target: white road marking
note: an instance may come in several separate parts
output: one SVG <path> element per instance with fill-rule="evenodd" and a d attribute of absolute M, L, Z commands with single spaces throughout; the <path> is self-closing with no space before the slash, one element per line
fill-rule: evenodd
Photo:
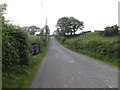
<path fill-rule="evenodd" d="M 58 54 L 56 54 L 56 58 L 58 58 Z"/>
<path fill-rule="evenodd" d="M 102 80 L 104 81 L 106 85 L 108 85 L 109 81 L 110 80 Z M 112 88 L 112 86 L 108 86 L 110 88 Z"/>
<path fill-rule="evenodd" d="M 70 61 L 68 62 L 70 63 L 74 63 L 74 61 L 72 60 Z"/>
<path fill-rule="evenodd" d="M 109 80 L 105 80 L 103 81 L 109 82 Z"/>
<path fill-rule="evenodd" d="M 73 77 L 72 80 L 74 79 Z"/>
<path fill-rule="evenodd" d="M 109 88 L 112 88 L 112 86 L 109 86 Z"/>
<path fill-rule="evenodd" d="M 81 72 L 78 73 L 81 75 Z"/>
<path fill-rule="evenodd" d="M 57 56 L 59 55 L 57 54 L 56 54 Z"/>

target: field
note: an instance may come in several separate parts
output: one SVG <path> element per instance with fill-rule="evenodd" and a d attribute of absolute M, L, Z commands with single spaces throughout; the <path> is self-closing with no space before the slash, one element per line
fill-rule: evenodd
<path fill-rule="evenodd" d="M 90 41 L 94 41 L 92 40 L 96 41 L 109 42 L 114 41 L 120 39 L 120 35 L 116 36 L 108 37 L 102 36 L 97 32 L 92 32 L 90 33 L 86 33 L 77 37 L 71 38 L 68 39 L 71 40 L 80 40 L 85 43 L 88 43 Z"/>

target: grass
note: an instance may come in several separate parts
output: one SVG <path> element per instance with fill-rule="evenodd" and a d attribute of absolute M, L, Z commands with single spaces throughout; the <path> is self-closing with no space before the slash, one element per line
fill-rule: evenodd
<path fill-rule="evenodd" d="M 81 42 L 85 44 L 86 44 L 91 41 L 96 41 L 107 42 L 111 42 L 119 39 L 120 38 L 120 34 L 119 36 L 115 36 L 109 37 L 102 36 L 98 33 L 96 32 L 92 32 L 90 33 L 86 33 L 82 35 L 74 37 L 68 38 L 67 39 L 65 42 L 74 42 L 76 39 L 77 43 Z M 80 49 L 76 49 L 73 47 L 69 47 L 69 45 L 65 45 L 67 44 L 60 42 L 62 41 L 57 40 L 60 44 L 67 48 L 71 50 L 87 56 L 91 57 L 95 59 L 103 62 L 106 63 L 116 66 L 119 66 L 120 67 L 118 64 L 118 61 L 120 61 L 119 57 L 118 59 L 114 58 L 111 58 L 111 60 L 108 56 L 102 55 L 99 53 L 98 53 L 88 50 L 82 49 L 84 50 Z M 116 60 L 113 62 L 111 61 Z"/>
<path fill-rule="evenodd" d="M 83 50 L 78 50 L 67 47 L 65 47 L 76 52 L 90 57 L 95 59 L 96 60 L 102 61 L 102 62 L 113 65 L 113 66 L 117 66 L 118 68 L 118 62 L 110 62 L 108 57 L 94 52 L 89 51 L 85 50 L 87 51 Z M 111 61 L 112 61 L 112 60 L 111 59 Z M 117 59 L 117 61 L 118 61 L 118 60 Z"/>
<path fill-rule="evenodd" d="M 104 42 L 108 42 L 118 40 L 120 37 L 120 35 L 116 36 L 108 37 L 102 36 L 98 33 L 96 32 L 92 32 L 90 33 L 86 33 L 77 37 L 71 38 L 68 39 L 70 40 L 79 39 L 80 40 L 84 42 L 84 43 L 88 43 L 90 41 L 94 41 L 92 40 L 97 41 L 99 41 L 97 40 Z"/>
<path fill-rule="evenodd" d="M 29 65 L 24 67 L 22 67 L 22 71 L 24 71 L 22 73 L 18 74 L 11 73 L 10 76 L 8 74 L 7 79 L 6 82 L 3 88 L 5 87 L 6 88 L 29 88 L 30 86 L 35 73 L 43 58 L 46 54 L 48 50 L 49 46 L 48 44 L 47 48 L 45 48 L 42 50 L 44 51 L 39 54 L 34 56 L 33 55 Z M 7 75 L 7 73 L 4 73 L 4 76 Z"/>

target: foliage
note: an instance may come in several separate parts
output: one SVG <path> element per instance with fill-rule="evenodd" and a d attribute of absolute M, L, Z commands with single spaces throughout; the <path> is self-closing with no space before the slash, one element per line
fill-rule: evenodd
<path fill-rule="evenodd" d="M 3 83 L 2 81 L 3 86 L 3 90 L 5 88 L 18 88 L 22 90 L 24 88 L 29 88 L 31 84 L 32 80 L 38 66 L 41 62 L 43 57 L 45 56 L 47 52 L 49 47 L 48 48 L 48 44 L 46 49 L 46 47 L 43 48 L 41 53 L 37 55 L 31 57 L 31 59 L 29 63 L 31 63 L 27 66 L 18 66 L 10 67 L 10 72 L 10 73 L 7 72 L 3 73 L 3 79 L 2 77 Z M 14 69 L 11 70 L 11 68 L 12 68 Z"/>
<path fill-rule="evenodd" d="M 3 36 L 2 43 L 3 41 L 2 46 L 2 51 L 3 49 L 2 54 L 2 59 L 3 59 L 2 63 L 4 68 L 3 69 L 8 67 L 9 66 L 20 65 L 18 64 L 23 65 L 27 65 L 29 61 L 28 62 L 29 58 L 29 47 L 27 33 L 23 32 L 20 28 L 14 28 L 14 25 L 9 25 L 5 24 L 4 23 L 3 28 L 2 32 L 3 32 L 2 38 Z"/>
<path fill-rule="evenodd" d="M 33 25 L 33 26 L 28 27 L 28 31 L 31 35 L 35 35 L 35 32 L 40 31 L 41 31 L 40 28 Z"/>
<path fill-rule="evenodd" d="M 57 39 L 63 43 L 65 42 L 67 38 L 66 37 L 56 36 Z"/>
<path fill-rule="evenodd" d="M 71 17 L 67 20 L 67 24 L 66 24 L 68 28 L 67 29 L 67 34 L 71 33 L 72 36 L 72 32 L 73 32 L 75 36 L 75 32 L 79 29 L 81 30 L 85 27 L 82 26 L 84 26 L 82 21 L 80 21 L 73 17 Z"/>
<path fill-rule="evenodd" d="M 59 40 L 58 37 L 57 40 L 58 40 L 64 45 L 69 48 L 75 51 L 77 51 L 90 55 L 95 58 L 104 60 L 106 63 L 106 61 L 111 63 L 115 63 L 118 64 L 118 60 L 120 60 L 120 54 L 119 56 L 120 50 L 120 40 L 119 40 L 117 35 L 112 37 L 105 37 L 98 34 L 100 33 L 96 32 L 91 33 L 93 32 L 89 33 L 86 33 L 82 35 L 76 36 L 78 37 L 66 38 L 64 42 L 60 41 L 61 40 L 60 38 L 62 38 L 64 37 L 60 37 L 59 36 Z M 103 58 L 104 57 L 106 58 Z"/>
<path fill-rule="evenodd" d="M 3 83 L 4 83 L 3 87 L 7 87 L 11 88 L 9 86 L 13 87 L 17 87 L 13 85 L 16 85 L 19 87 L 20 87 L 24 84 L 21 81 L 17 82 L 17 79 L 19 80 L 23 80 L 24 78 L 24 81 L 26 77 L 29 77 L 26 75 L 30 75 L 29 74 L 26 68 L 27 68 L 32 64 L 30 63 L 35 61 L 31 61 L 32 53 L 35 52 L 36 49 L 38 52 L 34 54 L 39 54 L 40 52 L 40 54 L 44 52 L 43 50 L 47 45 L 46 41 L 45 43 L 45 38 L 43 38 L 39 36 L 32 35 L 28 35 L 28 33 L 24 30 L 22 30 L 24 29 L 17 26 L 9 24 L 4 24 L 3 27 L 3 33 L 2 38 L 3 36 L 2 43 L 3 41 L 2 49 L 3 47 L 2 55 L 3 77 Z M 33 45 L 37 45 L 35 46 L 39 48 L 34 48 Z M 30 78 L 32 78 L 32 75 L 31 77 L 29 76 Z M 29 68 L 32 69 L 32 68 L 33 67 Z M 20 76 L 20 77 L 17 76 L 21 75 Z M 16 81 L 17 83 L 16 84 L 15 83 Z M 25 69 L 26 69 L 25 71 L 24 69 Z"/>
<path fill-rule="evenodd" d="M 2 24 L 2 58 L 2 67 L 3 75 L 2 73 L 3 86 L 4 88 L 8 87 L 10 88 L 14 87 L 19 88 L 23 86 L 23 80 L 24 82 L 29 75 L 29 78 L 27 80 L 30 78 L 32 79 L 33 72 L 35 71 L 35 66 L 39 64 L 39 58 L 37 58 L 37 61 L 36 61 L 32 59 L 31 58 L 33 54 L 33 53 L 38 54 L 40 53 L 40 58 L 44 56 L 45 55 L 44 50 L 44 49 L 47 45 L 46 38 L 44 37 L 39 36 L 29 35 L 27 29 L 29 28 L 27 27 L 22 27 L 11 24 L 8 24 L 4 17 L 4 10 L 6 10 L 6 5 L 4 4 L 0 4 L 0 16 L 2 17 L 2 21 L 0 17 L 0 24 Z M 32 26 L 34 27 L 31 27 L 35 30 L 40 28 Z M 28 71 L 29 71 L 32 70 L 30 76 Z M 17 86 L 17 87 L 15 86 L 16 84 Z M 2 6 L 2 10 L 1 8 Z M 0 37 L 1 39 L 1 35 Z M 1 41 L 0 43 L 1 45 Z M 1 55 L 1 51 L 0 53 Z M 31 61 L 32 60 L 34 61 Z M 34 63 L 35 62 L 37 63 Z M 32 65 L 34 66 L 31 66 Z"/>
<path fill-rule="evenodd" d="M 23 30 L 19 27 L 15 28 L 17 27 L 15 25 L 5 24 L 3 26 L 3 33 L 2 38 L 3 36 L 2 43 L 3 41 L 2 49 L 3 47 L 2 51 L 3 50 L 2 52 L 3 60 L 2 64 L 3 62 L 3 66 L 4 68 L 2 69 L 7 69 L 5 68 L 17 65 L 28 65 L 29 63 L 29 59 L 30 59 L 29 57 L 31 54 L 32 53 L 36 52 L 34 51 L 36 50 L 38 51 L 34 54 L 36 54 L 40 53 L 42 48 L 46 46 L 45 38 L 43 38 L 39 36 L 29 35 L 28 37 L 28 33 Z M 34 48 L 33 45 L 36 45 Z"/>
<path fill-rule="evenodd" d="M 60 18 L 57 22 L 56 28 L 57 27 L 56 33 L 58 33 L 58 34 L 63 36 L 67 35 L 71 35 L 74 34 L 75 36 L 75 32 L 79 29 L 82 30 L 84 27 L 84 25 L 82 21 L 80 21 L 73 17 L 68 17 L 70 18 L 66 17 L 61 17 L 63 18 Z"/>
<path fill-rule="evenodd" d="M 45 42 L 45 38 L 41 37 L 42 36 L 29 35 L 29 39 L 30 49 L 31 54 L 33 55 L 37 54 L 41 52 L 43 47 L 44 47 L 48 44 Z"/>
<path fill-rule="evenodd" d="M 50 29 L 48 25 L 45 25 L 44 27 L 45 31 L 46 32 L 44 33 L 49 35 L 50 33 Z"/>
<path fill-rule="evenodd" d="M 57 22 L 57 25 L 56 25 L 60 35 L 65 35 L 66 25 L 66 23 L 68 19 L 68 17 L 64 17 L 60 18 Z"/>
<path fill-rule="evenodd" d="M 100 33 L 101 34 L 104 36 L 111 36 L 118 35 L 118 28 L 120 28 L 116 25 L 112 26 L 110 26 L 109 28 L 109 26 L 104 29 L 106 30 Z"/>

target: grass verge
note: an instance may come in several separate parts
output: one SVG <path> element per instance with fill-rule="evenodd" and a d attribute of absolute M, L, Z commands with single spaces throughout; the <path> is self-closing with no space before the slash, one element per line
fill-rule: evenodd
<path fill-rule="evenodd" d="M 120 67 L 119 63 L 118 65 L 119 61 L 118 63 L 119 60 L 116 60 L 116 62 L 112 62 L 112 59 L 111 61 L 107 60 L 110 59 L 108 57 L 94 52 L 86 50 L 82 50 L 74 49 L 69 47 L 63 43 L 56 39 L 61 45 L 75 52 L 88 56 L 95 59 L 96 60 L 102 61 L 102 62 L 113 65 L 114 66 Z"/>
<path fill-rule="evenodd" d="M 6 73 L 3 74 L 4 77 L 2 78 L 7 82 L 3 84 L 6 84 L 2 86 L 4 86 L 3 89 L 6 88 L 20 88 L 18 89 L 22 88 L 20 89 L 25 88 L 29 88 L 30 86 L 35 73 L 43 58 L 46 54 L 48 52 L 49 46 L 48 44 L 47 47 L 43 48 L 43 49 L 41 53 L 31 57 L 32 58 L 29 65 L 28 66 L 24 66 L 24 68 L 22 65 L 22 69 L 21 73 L 17 74 L 13 73 L 10 74 Z"/>

